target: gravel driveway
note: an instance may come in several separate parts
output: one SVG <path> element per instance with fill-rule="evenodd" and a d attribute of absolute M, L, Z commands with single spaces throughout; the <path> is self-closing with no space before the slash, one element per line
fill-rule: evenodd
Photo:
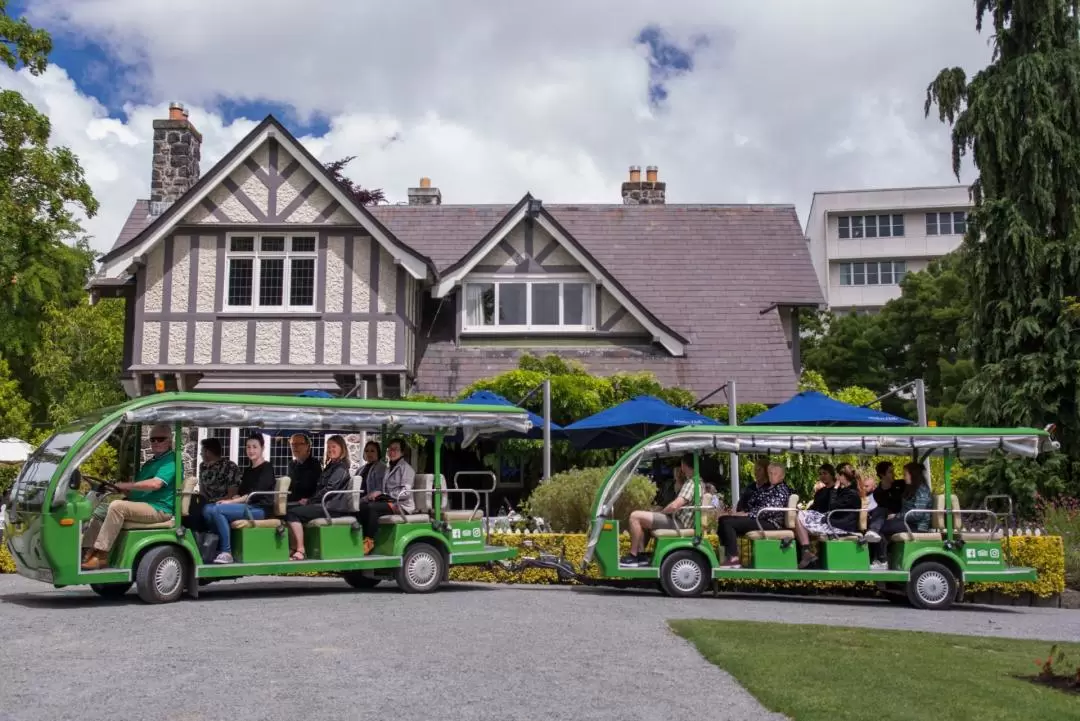
<path fill-rule="evenodd" d="M 666 619 L 696 617 L 818 623 L 1080 641 L 1080 612 L 1045 609 L 963 609 L 945 613 L 920 612 L 879 602 L 745 598 L 668 599 L 650 592 L 454 584 L 431 596 L 406 596 L 392 588 L 356 592 L 335 579 L 249 580 L 214 584 L 202 590 L 201 599 L 164 606 L 144 606 L 132 593 L 121 602 L 107 602 L 82 589 L 59 590 L 14 576 L 0 577 L 0 721 L 130 719 L 201 721 L 205 719 L 305 719 L 392 718 L 396 721 L 478 719 L 553 721 L 563 719 L 775 719 L 731 679 L 668 630 Z"/>

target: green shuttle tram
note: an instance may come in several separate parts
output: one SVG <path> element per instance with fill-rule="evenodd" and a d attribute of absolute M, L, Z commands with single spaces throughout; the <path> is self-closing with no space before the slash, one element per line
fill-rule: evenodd
<path fill-rule="evenodd" d="M 513 558 L 515 549 L 487 544 L 479 491 L 446 487 L 441 470 L 443 438 L 460 433 L 463 446 L 480 437 L 527 430 L 532 426 L 525 411 L 516 407 L 375 400 L 184 393 L 155 394 L 99 411 L 54 433 L 28 459 L 14 484 L 6 513 L 5 542 L 21 575 L 61 587 L 88 585 L 103 597 L 122 595 L 134 584 L 140 597 L 147 602 L 174 602 L 186 592 L 197 598 L 199 587 L 215 579 L 303 572 L 339 573 L 353 587 L 370 587 L 391 578 L 406 592 L 431 592 L 445 580 L 450 565 L 483 564 Z M 180 522 L 195 492 L 196 478 L 184 476 L 182 432 L 185 427 L 234 427 L 271 430 L 302 429 L 307 432 L 384 433 L 390 427 L 400 434 L 422 434 L 434 438 L 434 474 L 417 474 L 414 489 L 415 513 L 381 516 L 372 552 L 365 554 L 361 528 L 355 517 L 319 518 L 304 525 L 307 560 L 290 560 L 288 534 L 282 516 L 288 492 L 289 477 L 278 478 L 274 492 L 276 517 L 235 521 L 230 526 L 235 563 L 223 564 L 204 563 L 195 536 Z M 116 489 L 107 481 L 89 477 L 77 469 L 101 446 L 109 441 L 121 447 L 121 459 L 137 468 L 143 427 L 162 424 L 173 428 L 177 486 L 173 519 L 160 523 L 126 523 L 111 550 L 107 569 L 88 571 L 81 568 L 82 533 L 104 495 Z M 464 510 L 448 510 L 448 495 L 457 493 L 468 499 Z M 342 492 L 359 496 L 359 488 Z"/>

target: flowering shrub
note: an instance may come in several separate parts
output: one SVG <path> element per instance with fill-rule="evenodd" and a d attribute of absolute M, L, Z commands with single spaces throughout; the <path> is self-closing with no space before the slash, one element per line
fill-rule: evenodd
<path fill-rule="evenodd" d="M 1040 523 L 1050 535 L 1061 536 L 1064 546 L 1065 584 L 1071 588 L 1080 589 L 1080 499 L 1068 497 L 1061 497 L 1055 500 L 1047 500 L 1037 496 L 1036 505 Z"/>

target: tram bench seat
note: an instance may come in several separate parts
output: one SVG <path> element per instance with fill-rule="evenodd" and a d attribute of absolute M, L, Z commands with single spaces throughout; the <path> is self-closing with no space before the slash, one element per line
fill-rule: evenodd
<path fill-rule="evenodd" d="M 752 540 L 793 540 L 795 536 L 793 531 L 788 529 L 783 529 L 779 530 L 758 530 L 750 531 L 745 534 L 745 538 Z"/>
<path fill-rule="evenodd" d="M 174 524 L 172 519 L 160 522 L 145 523 L 129 521 L 124 522 L 122 528 L 124 530 L 139 530 L 172 528 Z"/>
<path fill-rule="evenodd" d="M 862 534 L 851 534 L 839 536 L 818 535 L 817 534 L 810 536 L 814 539 L 821 542 L 857 542 L 861 541 L 863 537 Z"/>
<path fill-rule="evenodd" d="M 959 540 L 975 542 L 980 542 L 997 541 L 1003 539 L 1003 533 L 1000 531 L 989 532 L 967 531 L 958 531 L 953 534 Z"/>
<path fill-rule="evenodd" d="M 253 520 L 245 519 L 241 519 L 235 520 L 230 523 L 230 528 L 235 529 L 262 528 L 277 528 L 285 522 L 280 518 L 271 518 L 269 519 L 257 519 Z"/>
<path fill-rule="evenodd" d="M 324 517 L 312 520 L 305 523 L 305 527 L 347 526 L 350 526 L 358 521 L 355 516 L 338 516 L 328 519 Z"/>
<path fill-rule="evenodd" d="M 944 538 L 940 532 L 934 531 L 932 532 L 913 532 L 911 533 L 905 532 L 894 534 L 888 537 L 888 541 L 894 543 L 899 543 L 921 541 L 940 541 Z"/>
<path fill-rule="evenodd" d="M 391 525 L 405 523 L 427 523 L 433 519 L 426 513 L 415 513 L 413 514 L 406 514 L 404 517 L 400 514 L 395 514 L 379 516 L 379 525 Z"/>
<path fill-rule="evenodd" d="M 676 537 L 693 537 L 694 533 L 694 528 L 681 528 L 679 529 L 657 529 L 650 532 L 657 538 Z"/>
<path fill-rule="evenodd" d="M 475 510 L 451 510 L 443 511 L 443 518 L 448 521 L 466 521 L 481 520 L 483 517 L 483 512 L 480 508 Z"/>

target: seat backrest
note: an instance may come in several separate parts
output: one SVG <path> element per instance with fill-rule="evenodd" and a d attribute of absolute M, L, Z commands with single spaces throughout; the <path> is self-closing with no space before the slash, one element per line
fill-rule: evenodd
<path fill-rule="evenodd" d="M 425 513 L 431 514 L 433 506 L 433 494 L 429 493 L 415 493 L 413 495 L 416 513 L 420 514 Z M 432 490 L 434 481 L 434 474 L 416 474 L 414 478 L 414 490 Z M 441 508 L 445 511 L 448 506 L 448 499 L 447 494 L 443 494 Z M 443 489 L 447 488 L 445 477 L 440 474 Z"/>
<path fill-rule="evenodd" d="M 288 499 L 286 495 L 291 485 L 291 478 L 288 476 L 281 476 L 276 478 L 275 491 L 278 495 L 274 497 L 273 511 L 275 516 L 283 516 L 285 513 Z"/>
<path fill-rule="evenodd" d="M 858 531 L 865 533 L 868 527 L 868 509 L 869 497 L 861 497 L 861 510 L 858 517 Z"/>
<path fill-rule="evenodd" d="M 960 505 L 958 496 L 955 494 L 951 494 L 951 505 L 953 518 L 954 530 L 966 530 L 964 519 L 964 515 L 955 511 L 962 510 Z"/>
<path fill-rule="evenodd" d="M 788 529 L 795 529 L 796 525 L 797 511 L 797 505 L 800 497 L 796 494 L 791 494 L 789 497 L 787 506 L 789 510 L 785 515 L 784 526 Z"/>
<path fill-rule="evenodd" d="M 945 526 L 945 498 L 943 494 L 935 494 L 933 501 L 933 507 L 934 511 L 931 515 L 931 527 L 935 530 L 944 530 Z M 914 515 L 911 520 L 915 520 Z"/>
<path fill-rule="evenodd" d="M 700 505 L 706 509 L 703 511 L 703 515 L 711 517 L 716 515 L 716 511 L 711 508 L 715 494 L 709 493 L 702 493 L 700 501 Z"/>
<path fill-rule="evenodd" d="M 191 499 L 198 481 L 197 477 L 187 477 L 182 484 L 181 507 L 181 515 L 185 516 L 189 515 Z"/>

